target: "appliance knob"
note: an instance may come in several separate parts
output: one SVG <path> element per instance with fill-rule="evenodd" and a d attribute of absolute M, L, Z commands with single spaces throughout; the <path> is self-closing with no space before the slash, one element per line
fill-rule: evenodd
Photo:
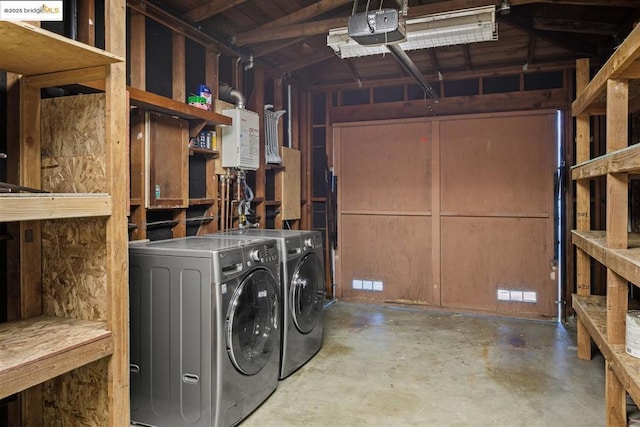
<path fill-rule="evenodd" d="M 250 258 L 255 262 L 259 262 L 261 261 L 260 252 L 258 249 L 252 249 L 250 253 Z"/>
<path fill-rule="evenodd" d="M 313 243 L 313 239 L 311 238 L 306 238 L 304 242 L 306 248 L 312 248 L 314 247 Z"/>

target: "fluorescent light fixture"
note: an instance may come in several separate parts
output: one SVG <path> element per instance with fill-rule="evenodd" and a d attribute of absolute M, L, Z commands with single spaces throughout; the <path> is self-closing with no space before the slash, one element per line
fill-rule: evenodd
<path fill-rule="evenodd" d="M 480 7 L 423 16 L 406 20 L 406 40 L 396 43 L 405 51 L 455 45 L 497 40 L 497 27 L 495 17 L 495 5 Z M 347 27 L 330 30 L 327 40 L 327 45 L 333 49 L 341 58 L 347 58 L 381 54 L 388 52 L 385 44 L 364 46 L 359 44 L 349 37 Z"/>

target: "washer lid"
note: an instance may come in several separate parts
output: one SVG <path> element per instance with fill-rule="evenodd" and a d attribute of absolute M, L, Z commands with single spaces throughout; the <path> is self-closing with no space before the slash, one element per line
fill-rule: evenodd
<path fill-rule="evenodd" d="M 305 334 L 311 332 L 316 325 L 321 320 L 325 290 L 324 272 L 321 261 L 315 253 L 308 253 L 299 263 L 293 276 L 290 288 L 290 310 L 295 324 L 298 330 Z"/>
<path fill-rule="evenodd" d="M 242 374 L 253 375 L 259 372 L 268 362 L 274 352 L 279 352 L 279 337 L 277 283 L 274 277 L 268 270 L 260 268 L 250 273 L 240 284 L 236 289 L 230 303 L 226 326 L 226 342 L 228 353 L 233 364 Z"/>

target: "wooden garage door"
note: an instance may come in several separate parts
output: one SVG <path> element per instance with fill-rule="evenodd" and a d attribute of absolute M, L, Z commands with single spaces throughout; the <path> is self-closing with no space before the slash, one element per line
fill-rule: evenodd
<path fill-rule="evenodd" d="M 338 296 L 421 303 L 451 308 L 527 317 L 552 317 L 556 315 L 557 284 L 552 272 L 554 249 L 553 216 L 556 125 L 555 112 L 485 115 L 423 120 L 346 124 L 333 128 L 339 189 L 339 247 L 337 261 Z M 514 291 L 510 298 L 535 295 L 536 302 L 504 301 L 498 299 L 498 290 Z M 361 281 L 383 282 L 383 291 L 358 289 Z"/>

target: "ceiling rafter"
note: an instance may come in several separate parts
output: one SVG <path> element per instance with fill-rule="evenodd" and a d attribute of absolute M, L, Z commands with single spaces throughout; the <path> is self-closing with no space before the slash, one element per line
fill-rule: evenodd
<path fill-rule="evenodd" d="M 471 57 L 470 48 L 468 44 L 464 44 L 466 45 L 462 45 L 463 52 L 465 63 L 466 69 L 468 70 L 472 70 L 473 68 Z"/>
<path fill-rule="evenodd" d="M 298 10 L 297 11 L 274 20 L 262 26 L 250 31 L 250 32 L 265 28 L 270 28 L 282 25 L 289 25 L 301 22 L 339 7 L 352 2 L 352 0 L 321 0 L 316 3 Z"/>
<path fill-rule="evenodd" d="M 512 12 L 507 15 L 498 15 L 497 17 L 500 22 L 531 35 L 531 34 L 554 45 L 562 48 L 579 55 L 594 57 L 598 56 L 598 51 L 596 47 L 591 44 L 578 39 L 552 32 L 538 30 L 534 28 L 531 18 L 521 14 Z"/>
<path fill-rule="evenodd" d="M 417 16 L 450 11 L 475 7 L 486 6 L 489 2 L 499 6 L 502 4 L 502 0 L 495 0 L 491 1 L 483 0 L 452 0 L 444 1 L 444 0 L 427 4 L 410 7 L 408 11 L 409 16 Z M 511 7 L 536 3 L 560 4 L 582 6 L 628 7 L 637 7 L 637 0 L 508 0 Z"/>
<path fill-rule="evenodd" d="M 200 22 L 212 17 L 229 9 L 248 1 L 246 0 L 210 0 L 202 5 L 185 13 L 185 17 L 191 21 L 196 22 Z"/>
<path fill-rule="evenodd" d="M 528 66 L 534 63 L 535 57 L 536 42 L 537 38 L 534 34 L 529 34 L 528 49 L 528 51 L 526 61 L 527 66 Z"/>
<path fill-rule="evenodd" d="M 590 21 L 578 21 L 574 19 L 533 17 L 533 25 L 535 29 L 550 31 L 557 31 L 573 33 L 592 34 L 612 36 L 619 32 L 619 26 L 613 23 Z"/>
<path fill-rule="evenodd" d="M 440 68 L 437 56 L 436 49 L 434 48 L 427 49 L 430 59 L 432 65 L 433 73 L 436 74 L 441 74 L 440 72 Z"/>
<path fill-rule="evenodd" d="M 289 73 L 294 71 L 326 60 L 331 58 L 335 58 L 336 56 L 334 52 L 328 49 L 316 53 L 311 55 L 307 55 L 297 60 L 281 65 L 277 68 L 284 74 Z"/>
<path fill-rule="evenodd" d="M 255 58 L 261 57 L 277 51 L 287 47 L 301 42 L 305 40 L 303 37 L 299 38 L 288 39 L 284 42 L 279 40 L 269 43 L 264 43 L 256 47 L 251 50 Z"/>
<path fill-rule="evenodd" d="M 362 87 L 362 80 L 356 68 L 354 63 L 348 58 L 344 58 L 341 62 L 345 65 L 352 75 L 355 81 L 358 85 L 360 87 Z"/>
<path fill-rule="evenodd" d="M 279 27 L 281 28 L 265 28 L 253 31 L 249 34 L 245 33 L 232 37 L 232 43 L 238 46 L 243 46 L 256 43 L 292 38 L 309 36 L 327 33 L 331 29 L 347 26 L 348 17 L 336 18 L 299 24 L 295 24 Z"/>

